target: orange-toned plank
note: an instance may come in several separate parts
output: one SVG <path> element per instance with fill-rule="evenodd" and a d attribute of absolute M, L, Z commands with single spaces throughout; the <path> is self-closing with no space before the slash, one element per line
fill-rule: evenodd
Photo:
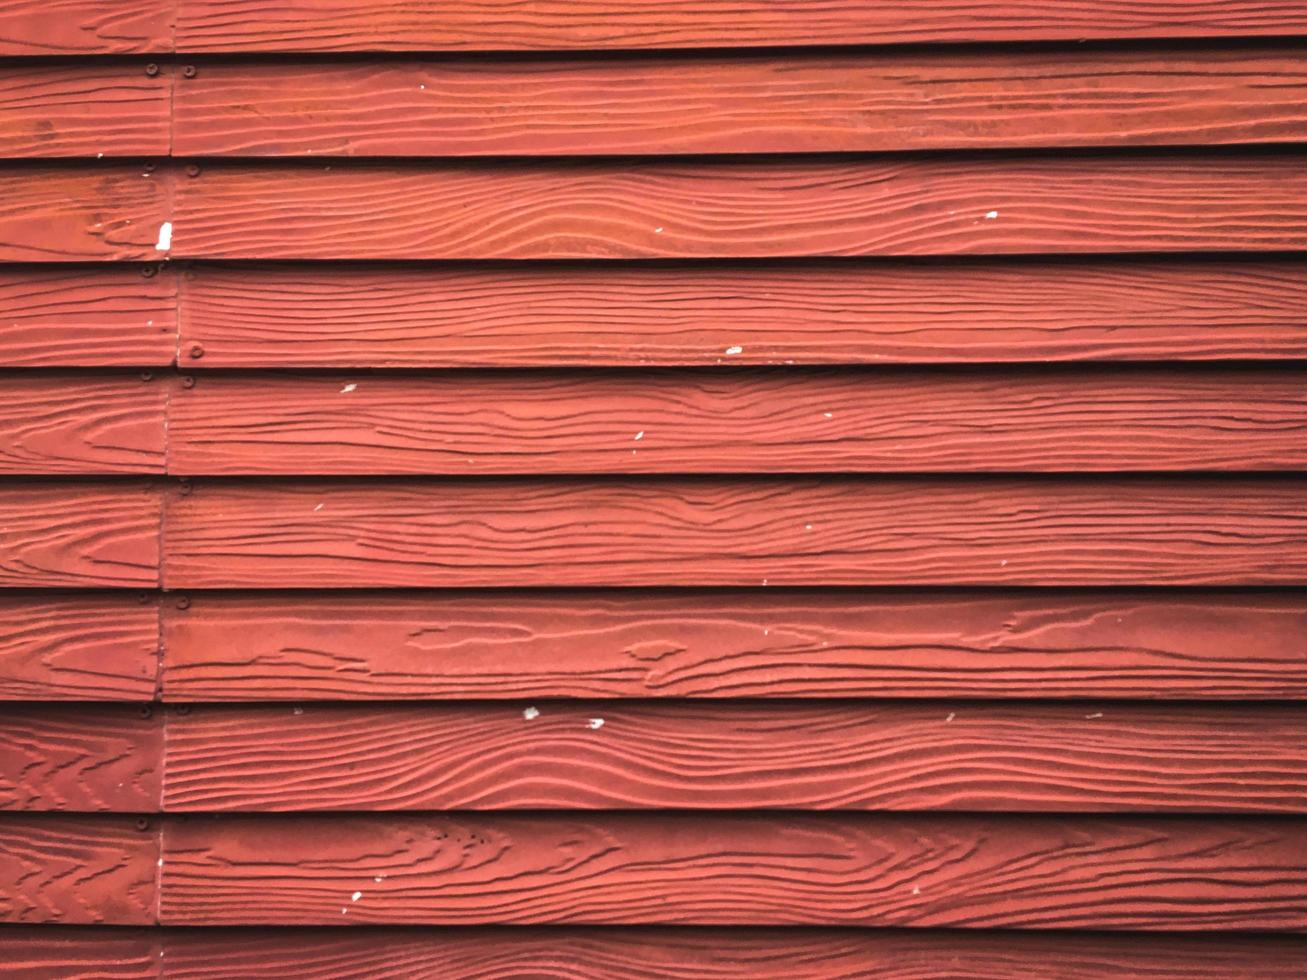
<path fill-rule="evenodd" d="M 0 474 L 88 474 L 163 473 L 165 460 L 165 416 L 169 384 L 144 375 L 0 374 Z"/>
<path fill-rule="evenodd" d="M 159 629 L 157 605 L 138 597 L 122 595 L 22 596 L 0 596 L 0 621 L 6 625 L 0 636 L 0 700 L 57 701 L 147 701 L 153 698 L 158 665 Z"/>
<path fill-rule="evenodd" d="M 771 370 L 449 374 L 417 378 L 367 375 L 205 377 L 174 395 L 169 408 L 168 470 L 183 475 L 847 472 L 1290 470 L 1307 468 L 1307 374 L 1300 370 L 1123 368 L 1046 371 L 1001 367 L 981 373 L 944 370 Z"/>
<path fill-rule="evenodd" d="M 173 274 L 157 274 L 154 266 L 102 266 L 98 267 L 34 267 L 0 268 L 0 367 L 85 367 L 108 366 L 153 367 L 172 363 L 177 345 L 176 284 Z"/>
<path fill-rule="evenodd" d="M 1307 925 L 1307 822 L 1301 820 L 920 815 L 555 815 L 378 816 L 225 818 L 170 823 L 164 838 L 160 918 L 166 925 L 577 923 L 633 924 L 864 925 L 1157 929 L 1304 929 Z"/>
<path fill-rule="evenodd" d="M 1307 358 L 1307 267 L 1293 262 L 1128 262 L 1082 260 L 1057 264 L 1015 261 L 916 264 L 884 260 L 876 264 L 661 266 L 522 265 L 515 267 L 200 266 L 183 279 L 181 362 L 194 367 L 359 367 L 853 363 L 1028 361 L 1103 359 Z"/>
<path fill-rule="evenodd" d="M 0 962 L 4 962 L 6 976 L 18 980 L 154 980 L 161 977 L 161 936 L 155 929 L 127 928 L 105 929 L 92 926 L 12 926 L 0 926 Z"/>
<path fill-rule="evenodd" d="M 170 113 L 171 67 L 155 65 L 152 75 L 139 63 L 88 63 L 0 67 L 0 157 L 96 157 L 166 155 L 170 152 Z M 0 31 L 3 24 L 3 7 L 0 3 Z"/>
<path fill-rule="evenodd" d="M 1307 482 L 1293 480 L 1140 478 L 1084 479 L 830 477 L 810 480 L 760 477 L 730 479 L 281 481 L 203 483 L 170 503 L 164 543 L 164 581 L 169 588 L 646 585 L 1238 585 L 1307 584 Z"/>
<path fill-rule="evenodd" d="M 518 592 L 507 595 L 446 593 L 189 596 L 183 609 L 164 604 L 164 696 L 185 701 L 733 697 L 1050 697 L 1298 699 L 1307 697 L 1307 598 L 1269 593 L 912 593 L 798 592 L 770 589 L 751 592 L 672 593 Z"/>
<path fill-rule="evenodd" d="M 435 7 L 394 0 L 287 0 L 251 4 L 250 0 L 181 0 L 176 44 L 186 51 L 238 51 L 479 50 L 694 47 L 894 43 L 917 42 L 1292 35 L 1307 33 L 1307 15 L 1298 4 L 1281 0 L 1069 0 L 1053 8 L 1003 0 L 968 0 L 947 4 L 918 0 L 887 4 L 866 0 L 835 0 L 817 5 L 803 0 L 666 0 L 652 5 L 644 0 L 538 0 L 526 6 L 518 0 L 452 0 Z"/>
<path fill-rule="evenodd" d="M 178 184 L 172 240 L 173 257 L 252 259 L 590 259 L 874 255 L 917 255 L 1296 249 L 1307 247 L 1307 169 L 1292 155 L 1071 156 L 903 158 L 809 162 L 660 161 L 646 162 L 421 163 L 275 167 L 215 164 Z M 0 241 L 11 241 L 0 214 Z"/>
<path fill-rule="evenodd" d="M 511 705 L 418 705 L 200 706 L 168 721 L 166 810 L 172 811 L 358 811 L 474 809 L 794 809 L 1125 812 L 1136 811 L 1307 813 L 1307 706 L 1156 706 L 1113 702 L 1040 703 L 906 702 L 639 703 L 547 702 Z M 46 729 L 30 723 L 32 745 L 43 744 Z"/>
<path fill-rule="evenodd" d="M 0 56 L 65 55 L 90 55 L 170 51 L 175 0 L 0 0 Z"/>
<path fill-rule="evenodd" d="M 0 922 L 119 925 L 145 925 L 155 921 L 157 866 L 160 852 L 158 827 L 146 819 L 116 816 L 0 815 Z"/>
<path fill-rule="evenodd" d="M 42 705 L 8 706 L 0 713 L 0 809 L 27 811 L 73 810 L 78 811 L 154 812 L 160 808 L 164 757 L 162 718 L 147 706 L 117 705 Z"/>
<path fill-rule="evenodd" d="M 25 481 L 0 484 L 0 525 L 6 530 L 0 541 L 0 587 L 42 588 L 47 587 L 153 587 L 159 578 L 161 500 L 159 487 L 134 483 L 63 483 L 48 481 Z"/>

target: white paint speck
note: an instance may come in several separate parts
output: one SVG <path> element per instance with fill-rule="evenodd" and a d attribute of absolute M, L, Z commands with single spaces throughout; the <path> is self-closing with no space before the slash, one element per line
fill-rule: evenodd
<path fill-rule="evenodd" d="M 604 718 L 592 718 L 588 720 L 587 724 L 590 729 L 595 730 L 601 728 L 604 724 Z"/>
<path fill-rule="evenodd" d="M 954 712 L 950 712 L 945 719 L 946 723 L 950 723 L 955 719 L 956 715 Z"/>
<path fill-rule="evenodd" d="M 523 710 L 523 718 L 528 721 L 534 720 L 540 716 L 539 710 L 536 707 L 532 706 Z"/>
<path fill-rule="evenodd" d="M 656 234 L 660 234 L 664 231 L 664 227 L 657 227 L 653 230 Z"/>
<path fill-rule="evenodd" d="M 920 893 L 920 888 L 918 887 L 914 887 L 912 891 L 913 896 L 914 895 L 919 895 Z"/>
<path fill-rule="evenodd" d="M 1003 567 L 1007 566 L 1008 562 L 1008 560 L 1001 560 L 1000 562 L 1000 566 Z"/>
<path fill-rule="evenodd" d="M 645 434 L 643 429 L 635 434 L 634 439 L 636 441 L 642 440 Z"/>
<path fill-rule="evenodd" d="M 743 348 L 740 346 L 732 346 L 725 349 L 725 354 L 730 355 L 737 355 L 743 353 Z"/>
<path fill-rule="evenodd" d="M 325 505 L 324 503 L 319 503 L 313 509 L 315 513 L 321 511 Z"/>
<path fill-rule="evenodd" d="M 829 412 L 824 412 L 826 413 L 823 413 L 825 418 L 833 418 L 833 413 Z"/>
<path fill-rule="evenodd" d="M 813 529 L 813 525 L 809 524 L 805 524 L 805 530 L 810 531 Z"/>
<path fill-rule="evenodd" d="M 304 709 L 300 706 L 296 706 L 292 709 L 294 715 L 301 715 L 304 713 Z"/>
<path fill-rule="evenodd" d="M 348 911 L 347 907 L 342 907 L 340 911 L 342 915 L 347 914 L 347 910 Z"/>
<path fill-rule="evenodd" d="M 993 220 L 999 218 L 999 213 L 996 209 L 985 213 L 985 218 L 988 220 Z"/>
<path fill-rule="evenodd" d="M 384 876 L 380 875 L 374 877 L 374 883 L 380 883 L 384 880 Z"/>
<path fill-rule="evenodd" d="M 1086 719 L 1090 720 L 1099 719 L 1103 717 L 1103 712 L 1098 712 L 1086 715 Z"/>
<path fill-rule="evenodd" d="M 357 383 L 348 383 L 341 389 L 341 393 L 350 393 L 356 390 L 358 386 Z"/>
<path fill-rule="evenodd" d="M 351 897 L 351 902 L 357 902 L 362 897 L 363 893 L 360 891 L 355 891 Z"/>
<path fill-rule="evenodd" d="M 420 84 L 419 87 L 420 90 L 425 90 L 426 87 L 425 84 Z"/>
<path fill-rule="evenodd" d="M 96 157 L 97 159 L 101 159 L 105 156 L 103 152 L 99 152 Z"/>
<path fill-rule="evenodd" d="M 165 252 L 170 250 L 172 237 L 173 226 L 171 221 L 166 221 L 161 224 L 159 231 L 157 242 L 155 247 L 157 251 Z"/>

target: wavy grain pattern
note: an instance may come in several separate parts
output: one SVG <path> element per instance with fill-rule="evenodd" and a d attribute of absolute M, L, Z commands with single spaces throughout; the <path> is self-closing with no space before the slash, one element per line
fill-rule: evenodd
<path fill-rule="evenodd" d="M 1296 480 L 1119 478 L 1095 480 L 827 477 L 739 479 L 523 480 L 210 482 L 171 502 L 164 535 L 163 578 L 168 588 L 279 588 L 444 586 L 795 585 L 1307 585 L 1307 483 Z"/>
<path fill-rule="evenodd" d="M 651 815 L 247 817 L 170 823 L 165 835 L 160 917 L 164 925 L 568 923 L 572 924 L 841 925 L 1157 929 L 1303 929 L 1307 924 L 1307 823 L 1299 820 L 983 816 L 865 815 L 716 816 L 663 814 Z"/>
<path fill-rule="evenodd" d="M 0 56 L 99 55 L 165 51 L 171 49 L 172 17 L 179 0 L 115 0 L 109 4 L 101 0 L 0 0 Z"/>
<path fill-rule="evenodd" d="M 59 810 L 82 811 L 153 812 L 160 808 L 164 764 L 162 719 L 150 709 L 132 705 L 73 705 L 6 706 L 0 714 L 0 809 L 31 812 Z"/>

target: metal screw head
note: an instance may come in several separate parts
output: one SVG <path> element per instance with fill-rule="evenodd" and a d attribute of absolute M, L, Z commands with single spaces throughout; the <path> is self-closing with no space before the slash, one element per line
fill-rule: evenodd
<path fill-rule="evenodd" d="M 150 823 L 148 819 L 144 817 L 138 817 L 134 822 L 136 829 L 144 831 L 149 829 Z"/>
<path fill-rule="evenodd" d="M 182 384 L 185 389 L 193 389 L 196 383 L 194 376 L 184 376 L 182 379 Z"/>
<path fill-rule="evenodd" d="M 153 380 L 153 373 L 150 371 L 141 371 L 140 376 L 141 380 L 147 382 Z"/>
<path fill-rule="evenodd" d="M 186 173 L 189 177 L 194 178 L 199 176 L 201 172 L 201 167 L 197 164 L 191 164 L 186 167 Z"/>
<path fill-rule="evenodd" d="M 188 609 L 191 605 L 191 599 L 187 596 L 180 596 L 175 603 L 177 609 L 182 610 Z"/>
<path fill-rule="evenodd" d="M 153 709 L 150 705 L 143 705 L 138 710 L 140 717 L 148 719 L 148 718 L 152 717 Z"/>
<path fill-rule="evenodd" d="M 189 356 L 194 359 L 202 358 L 204 354 L 204 348 L 198 343 L 192 345 L 189 350 Z"/>
<path fill-rule="evenodd" d="M 158 270 L 156 266 L 148 265 L 141 268 L 141 275 L 146 278 L 150 278 L 156 275 Z"/>
<path fill-rule="evenodd" d="M 189 480 L 181 480 L 179 483 L 179 490 L 182 495 L 189 495 L 192 491 L 193 487 Z"/>
<path fill-rule="evenodd" d="M 155 63 L 150 63 L 145 66 L 145 72 L 150 78 L 158 75 L 160 71 L 159 65 Z"/>
<path fill-rule="evenodd" d="M 196 77 L 197 73 L 197 68 L 193 65 L 188 65 L 183 68 L 183 76 L 188 79 Z"/>
<path fill-rule="evenodd" d="M 188 715 L 192 711 L 191 706 L 187 705 L 178 705 L 175 710 L 178 715 Z"/>

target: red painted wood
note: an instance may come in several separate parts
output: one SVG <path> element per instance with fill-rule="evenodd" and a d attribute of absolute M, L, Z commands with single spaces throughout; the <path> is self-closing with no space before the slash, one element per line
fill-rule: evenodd
<path fill-rule="evenodd" d="M 1093 480 L 832 477 L 806 480 L 762 477 L 746 479 L 355 481 L 214 482 L 198 484 L 194 493 L 171 500 L 164 536 L 164 581 L 168 588 L 286 588 L 419 586 L 820 585 L 1242 585 L 1307 583 L 1307 486 L 1301 480 L 1120 478 Z"/>
<path fill-rule="evenodd" d="M 659 266 L 557 266 L 553 264 L 481 267 L 204 265 L 188 271 L 182 282 L 180 351 L 186 367 L 368 367 L 842 363 L 1307 358 L 1307 280 L 1300 262 L 1103 261 L 910 264 L 886 260 L 876 264 Z"/>
<path fill-rule="evenodd" d="M 123 925 L 144 925 L 154 922 L 157 897 L 156 878 L 160 848 L 158 826 L 146 819 L 121 816 L 71 816 L 43 815 L 0 815 L 0 922 Z"/>
<path fill-rule="evenodd" d="M 157 73 L 149 75 L 142 64 L 122 62 L 0 67 L 0 157 L 27 158 L 94 157 L 166 155 L 170 152 L 171 67 L 156 65 Z M 4 23 L 4 5 L 0 3 L 0 32 Z M 47 22 L 55 15 L 46 13 Z"/>
<path fill-rule="evenodd" d="M 160 808 L 164 767 L 164 742 L 162 720 L 151 708 L 132 705 L 51 705 L 7 706 L 0 714 L 0 809 L 31 812 L 57 810 L 86 811 L 151 812 Z"/>
<path fill-rule="evenodd" d="M 943 702 L 612 703 L 567 701 L 527 705 L 201 706 L 168 721 L 166 810 L 173 811 L 358 811 L 476 809 L 790 809 L 1122 812 L 1139 811 L 1307 813 L 1307 707 L 1167 706 L 1092 702 L 1062 704 Z M 42 742 L 45 730 L 32 723 L 34 744 Z"/>
<path fill-rule="evenodd" d="M 155 980 L 163 976 L 161 961 L 162 935 L 156 931 L 142 928 L 121 928 L 111 929 L 71 926 L 0 927 L 0 962 L 5 963 L 6 976 L 19 980 Z"/>
<path fill-rule="evenodd" d="M 0 634 L 0 700 L 55 701 L 147 701 L 153 698 L 159 658 L 159 619 L 157 605 L 129 595 L 0 596 L 0 620 L 6 627 Z"/>
<path fill-rule="evenodd" d="M 450 0 L 436 8 L 393 0 L 283 0 L 253 4 L 248 0 L 181 0 L 177 32 L 178 49 L 192 51 L 240 51 L 477 50 L 696 47 L 968 41 L 1290 35 L 1307 33 L 1307 15 L 1297 3 L 1274 0 L 1065 0 L 1052 9 L 1006 0 L 967 0 L 943 5 L 926 0 L 882 4 L 866 0 L 836 0 L 818 5 L 798 0 L 664 0 L 654 6 L 639 0 L 537 0 L 527 6 L 513 0 Z"/>
<path fill-rule="evenodd" d="M 165 51 L 171 48 L 173 16 L 178 0 L 114 0 L 110 4 L 100 0 L 0 0 L 0 56 L 121 54 Z"/>
<path fill-rule="evenodd" d="M 189 596 L 185 610 L 164 604 L 163 688 L 168 699 L 187 701 L 750 697 L 873 697 L 1307 698 L 1307 598 L 1269 593 L 867 593 L 771 590 L 748 592 L 610 593 L 606 592 L 424 593 Z"/>
<path fill-rule="evenodd" d="M 0 526 L 6 530 L 0 541 L 0 588 L 78 588 L 153 587 L 159 579 L 161 498 L 159 487 L 138 483 L 60 483 L 47 480 L 0 484 Z"/>
<path fill-rule="evenodd" d="M 363 375 L 207 377 L 174 395 L 168 411 L 168 470 L 180 475 L 643 473 L 1291 470 L 1307 468 L 1307 375 L 1303 371 L 1135 369 L 1035 371 L 1003 367 L 988 371 L 830 370 L 520 373 L 399 377 Z"/>
<path fill-rule="evenodd" d="M 1158 929 L 1302 929 L 1307 926 L 1307 824 L 1300 820 L 886 815 L 839 816 L 559 815 L 534 816 L 364 816 L 201 819 L 167 826 L 159 912 L 165 925 L 576 923 L 647 924 L 850 925 Z"/>
<path fill-rule="evenodd" d="M 0 374 L 0 474 L 98 474 L 163 473 L 165 464 L 165 416 L 170 384 L 138 374 L 104 375 L 50 375 Z"/>
<path fill-rule="evenodd" d="M 178 183 L 172 243 L 173 257 L 245 259 L 589 259 L 871 255 L 919 255 L 1298 249 L 1307 246 L 1307 173 L 1294 156 L 1105 156 L 908 158 L 812 162 L 608 162 L 290 166 L 210 165 L 199 177 Z"/>
<path fill-rule="evenodd" d="M 156 367 L 173 362 L 177 343 L 177 301 L 174 275 L 156 274 L 153 266 L 103 266 L 95 268 L 55 267 L 0 268 L 0 367 L 96 367 L 105 366 Z"/>

